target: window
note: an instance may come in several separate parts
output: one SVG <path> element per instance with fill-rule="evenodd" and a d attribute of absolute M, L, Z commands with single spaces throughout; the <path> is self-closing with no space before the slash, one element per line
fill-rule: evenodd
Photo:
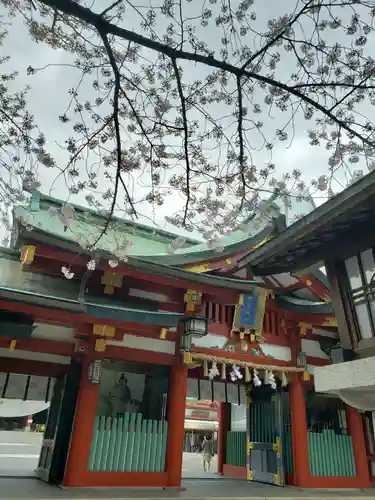
<path fill-rule="evenodd" d="M 99 399 L 97 413 L 98 416 L 120 416 L 126 413 L 133 413 L 142 414 L 143 419 L 152 420 L 166 420 L 167 416 L 167 408 L 169 377 L 169 368 L 164 366 L 109 360 L 104 360 L 102 374 L 100 384 Z"/>
<path fill-rule="evenodd" d="M 352 257 L 345 262 L 346 271 L 349 285 L 351 299 L 355 313 L 356 318 L 361 339 L 369 339 L 375 336 L 375 268 L 374 249 L 368 249 L 360 254 Z"/>

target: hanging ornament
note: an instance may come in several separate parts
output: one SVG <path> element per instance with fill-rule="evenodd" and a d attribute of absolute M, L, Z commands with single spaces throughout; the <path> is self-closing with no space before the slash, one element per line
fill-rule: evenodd
<path fill-rule="evenodd" d="M 224 380 L 226 380 L 226 365 L 224 362 L 221 367 L 221 378 Z"/>
<path fill-rule="evenodd" d="M 96 263 L 95 259 L 91 259 L 87 264 L 87 269 L 91 271 L 94 271 L 96 267 Z"/>
<path fill-rule="evenodd" d="M 212 380 L 216 377 L 220 375 L 220 373 L 218 369 L 217 364 L 216 362 L 213 362 L 208 374 L 209 379 Z"/>
<path fill-rule="evenodd" d="M 263 383 L 265 384 L 263 385 L 269 385 L 270 381 L 269 383 L 269 374 L 268 370 L 265 370 Z"/>
<path fill-rule="evenodd" d="M 116 268 L 119 264 L 120 263 L 116 260 L 109 260 L 108 263 L 111 268 Z"/>
<path fill-rule="evenodd" d="M 230 373 L 231 380 L 234 382 L 243 378 L 243 376 L 240 370 L 240 367 L 236 365 L 234 365 L 232 366 L 232 370 Z"/>
<path fill-rule="evenodd" d="M 277 389 L 277 383 L 274 375 L 272 371 L 270 369 L 268 376 L 268 382 L 272 389 L 275 390 Z"/>
<path fill-rule="evenodd" d="M 251 374 L 250 370 L 248 366 L 245 366 L 245 382 L 251 382 L 252 377 Z"/>
<path fill-rule="evenodd" d="M 74 273 L 70 271 L 70 268 L 65 267 L 67 266 L 62 266 L 61 271 L 65 278 L 70 280 L 71 279 L 74 277 Z"/>
<path fill-rule="evenodd" d="M 259 377 L 258 371 L 255 368 L 253 371 L 253 384 L 255 387 L 259 387 L 263 384 L 262 383 Z"/>
<path fill-rule="evenodd" d="M 208 377 L 209 375 L 208 367 L 208 363 L 207 360 L 204 360 L 203 365 L 203 375 L 204 377 Z"/>
<path fill-rule="evenodd" d="M 287 387 L 288 385 L 288 380 L 287 376 L 285 372 L 282 372 L 281 379 L 281 386 L 283 387 Z"/>

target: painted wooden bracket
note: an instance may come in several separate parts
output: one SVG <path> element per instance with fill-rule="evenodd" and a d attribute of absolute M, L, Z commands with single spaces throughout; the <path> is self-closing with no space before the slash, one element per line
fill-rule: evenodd
<path fill-rule="evenodd" d="M 95 351 L 98 352 L 104 352 L 106 349 L 106 340 L 103 338 L 97 338 L 95 342 Z"/>
<path fill-rule="evenodd" d="M 186 365 L 191 365 L 193 362 L 193 353 L 189 351 L 184 351 L 183 354 L 183 364 Z"/>
<path fill-rule="evenodd" d="M 186 314 L 192 314 L 192 315 L 196 314 L 196 310 L 197 306 L 200 306 L 202 302 L 202 293 L 194 290 L 188 289 L 184 295 L 185 309 Z"/>
<path fill-rule="evenodd" d="M 302 374 L 302 377 L 303 381 L 307 382 L 310 381 L 311 377 L 310 373 L 306 370 L 304 370 Z"/>
<path fill-rule="evenodd" d="M 106 286 L 104 288 L 104 293 L 107 294 L 111 294 L 111 296 L 114 292 L 115 288 L 121 288 L 122 286 L 123 276 L 117 273 L 113 272 L 105 272 L 102 277 L 101 280 L 101 284 Z"/>
<path fill-rule="evenodd" d="M 306 337 L 307 333 L 307 330 L 312 330 L 312 325 L 307 323 L 301 322 L 299 322 L 300 336 L 302 337 Z"/>
<path fill-rule="evenodd" d="M 168 332 L 168 328 L 162 328 L 160 332 L 159 338 L 163 340 L 166 340 L 167 338 Z"/>
<path fill-rule="evenodd" d="M 21 250 L 20 263 L 21 270 L 26 265 L 31 265 L 34 259 L 35 255 L 36 247 L 32 245 L 24 245 Z"/>
<path fill-rule="evenodd" d="M 94 324 L 93 327 L 93 331 L 94 335 L 110 338 L 113 338 L 115 335 L 115 328 L 111 326 L 98 324 Z"/>
<path fill-rule="evenodd" d="M 14 352 L 16 348 L 17 342 L 16 340 L 11 340 L 9 346 L 8 351 L 10 352 Z"/>
<path fill-rule="evenodd" d="M 333 317 L 326 317 L 323 323 L 322 322 L 322 326 L 338 327 L 337 326 L 337 321 L 336 317 L 332 316 Z"/>

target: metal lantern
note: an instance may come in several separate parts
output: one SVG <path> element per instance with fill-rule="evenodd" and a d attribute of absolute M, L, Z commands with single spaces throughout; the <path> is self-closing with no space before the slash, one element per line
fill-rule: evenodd
<path fill-rule="evenodd" d="M 95 384 L 99 384 L 101 379 L 102 371 L 102 361 L 100 360 L 95 360 L 90 363 L 88 373 L 88 377 L 91 382 Z"/>
<path fill-rule="evenodd" d="M 205 337 L 208 333 L 208 321 L 206 317 L 192 316 L 190 317 L 186 317 L 182 318 L 183 327 L 182 336 L 200 337 Z"/>
<path fill-rule="evenodd" d="M 306 368 L 307 366 L 307 357 L 305 352 L 300 351 L 297 355 L 296 360 L 297 367 L 302 368 Z"/>
<path fill-rule="evenodd" d="M 180 350 L 183 351 L 190 351 L 192 348 L 192 339 L 191 335 L 183 335 L 181 336 L 180 345 Z"/>

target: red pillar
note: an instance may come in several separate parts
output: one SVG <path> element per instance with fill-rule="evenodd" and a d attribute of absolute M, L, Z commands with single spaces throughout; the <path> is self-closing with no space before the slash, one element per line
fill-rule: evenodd
<path fill-rule="evenodd" d="M 220 402 L 219 406 L 218 417 L 218 448 L 217 452 L 218 456 L 218 474 L 223 474 L 223 465 L 225 464 L 226 452 L 226 445 L 227 433 L 230 429 L 231 406 L 230 403 Z"/>
<path fill-rule="evenodd" d="M 302 487 L 309 487 L 310 472 L 308 450 L 308 442 L 305 395 L 304 385 L 301 379 L 301 374 L 295 373 L 289 387 L 290 393 L 291 423 L 293 453 L 294 471 L 294 480 L 295 486 Z"/>
<path fill-rule="evenodd" d="M 168 478 L 167 481 L 167 486 L 172 487 L 179 487 L 181 484 L 182 464 L 184 440 L 184 425 L 185 417 L 186 395 L 188 368 L 185 365 L 179 364 L 172 366 L 169 389 L 168 410 L 168 426 L 167 449 L 166 457 Z"/>
<path fill-rule="evenodd" d="M 346 409 L 348 430 L 352 438 L 356 469 L 356 473 L 359 483 L 358 487 L 363 488 L 369 488 L 371 485 L 368 463 L 364 429 L 363 426 L 363 422 L 361 416 L 353 407 L 346 405 Z"/>
<path fill-rule="evenodd" d="M 99 384 L 94 384 L 88 380 L 88 372 L 90 361 L 86 356 L 83 361 L 82 373 L 74 423 L 69 452 L 64 479 L 64 486 L 86 486 L 85 481 L 88 470 L 88 465 L 92 436 L 97 408 L 99 391 Z"/>

